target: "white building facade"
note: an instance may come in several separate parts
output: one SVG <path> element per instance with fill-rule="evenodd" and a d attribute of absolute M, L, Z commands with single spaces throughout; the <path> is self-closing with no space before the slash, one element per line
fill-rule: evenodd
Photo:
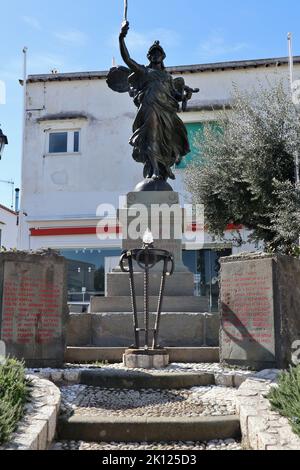
<path fill-rule="evenodd" d="M 0 247 L 8 250 L 17 248 L 18 230 L 19 229 L 18 224 L 18 216 L 16 212 L 0 204 Z"/>
<path fill-rule="evenodd" d="M 119 197 L 133 190 L 142 179 L 142 166 L 133 161 L 131 154 L 132 150 L 128 143 L 136 110 L 131 98 L 126 94 L 113 93 L 106 84 L 107 72 L 42 75 L 28 76 L 27 85 L 25 144 L 22 171 L 21 218 L 19 237 L 19 248 L 35 250 L 48 247 L 60 250 L 69 260 L 69 301 L 85 301 L 92 293 L 105 294 L 105 274 L 116 262 L 121 250 L 121 239 L 115 213 L 110 213 L 109 231 L 117 235 L 108 240 L 99 240 L 96 234 L 96 227 L 99 220 L 97 209 L 100 204 L 108 204 L 118 209 Z M 187 112 L 179 114 L 186 125 L 191 138 L 192 152 L 187 159 L 187 163 L 193 156 L 193 135 L 204 123 L 217 121 L 217 111 L 225 105 L 230 105 L 233 84 L 242 90 L 254 88 L 259 83 L 267 84 L 283 79 L 288 83 L 288 59 L 269 59 L 264 60 L 188 66 L 168 68 L 173 76 L 183 76 L 187 85 L 201 90 L 189 103 Z M 240 249 L 245 251 L 256 247 L 246 245 L 241 248 L 236 248 L 205 234 L 204 244 L 185 241 L 185 262 L 195 274 L 195 292 L 199 295 L 208 295 L 217 299 L 216 277 L 219 257 Z M 175 169 L 176 181 L 171 183 L 174 190 L 179 192 L 182 204 L 189 200 L 183 184 L 183 166 Z M 295 58 L 295 75 L 300 74 L 300 58 Z M 241 227 L 242 234 L 245 240 L 248 233 Z M 232 227 L 228 227 L 228 238 L 232 231 Z"/>

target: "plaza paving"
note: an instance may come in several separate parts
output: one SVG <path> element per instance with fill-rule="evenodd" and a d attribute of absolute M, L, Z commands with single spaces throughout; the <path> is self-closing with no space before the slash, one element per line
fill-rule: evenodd
<path fill-rule="evenodd" d="M 231 417 L 236 415 L 235 397 L 237 389 L 218 386 L 203 386 L 181 389 L 157 390 L 148 388 L 139 390 L 127 389 L 104 388 L 85 385 L 62 385 L 61 390 L 62 397 L 61 408 L 61 417 L 65 418 L 72 417 L 79 420 L 116 419 L 158 419 L 162 421 L 166 419 L 181 419 L 187 422 L 203 417 Z M 206 450 L 242 450 L 241 443 L 232 437 L 227 439 L 215 439 L 207 442 L 195 441 L 182 441 L 132 442 L 86 442 L 82 440 L 63 440 L 55 442 L 51 450 L 186 450 L 193 450 L 197 451 Z M 180 369 L 190 370 L 193 366 L 181 367 L 172 365 L 169 369 L 173 371 Z M 107 368 L 120 370 L 121 365 L 115 365 Z M 216 366 L 208 368 L 214 371 L 218 370 Z"/>
<path fill-rule="evenodd" d="M 118 442 L 120 443 L 113 442 L 107 443 L 103 442 L 99 443 L 94 443 L 79 441 L 62 441 L 54 443 L 51 449 L 56 451 L 60 450 L 95 451 L 124 450 L 138 451 L 147 450 L 154 451 L 159 450 L 166 451 L 170 450 L 189 451 L 235 451 L 242 450 L 241 444 L 233 439 L 229 439 L 225 440 L 215 440 L 207 442 L 185 442 L 179 441 L 166 443 L 162 442 L 152 443 L 150 444 L 145 442 L 139 443 L 126 443 Z"/>

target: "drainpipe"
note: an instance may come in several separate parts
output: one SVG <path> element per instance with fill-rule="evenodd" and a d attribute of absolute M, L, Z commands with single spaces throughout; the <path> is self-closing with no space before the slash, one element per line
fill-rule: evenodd
<path fill-rule="evenodd" d="M 15 190 L 15 212 L 18 213 L 19 213 L 19 202 L 20 194 L 20 190 L 21 189 L 17 188 Z"/>

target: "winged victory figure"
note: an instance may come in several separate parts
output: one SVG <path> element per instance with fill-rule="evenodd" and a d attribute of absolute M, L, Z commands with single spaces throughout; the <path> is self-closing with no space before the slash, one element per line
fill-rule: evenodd
<path fill-rule="evenodd" d="M 110 70 L 107 80 L 108 86 L 113 90 L 121 93 L 128 92 L 133 99 L 138 111 L 133 126 L 133 134 L 130 140 L 133 150 L 133 157 L 135 161 L 144 164 L 144 177 L 148 183 L 160 180 L 166 182 L 169 178 L 174 180 L 175 176 L 172 169 L 176 163 L 180 163 L 183 157 L 189 153 L 190 149 L 186 127 L 178 115 L 180 108 L 179 104 L 181 101 L 183 112 L 186 108 L 187 101 L 191 98 L 193 93 L 197 93 L 200 89 L 192 89 L 186 86 L 183 78 L 174 78 L 165 68 L 164 62 L 166 55 L 159 41 L 155 41 L 148 51 L 147 57 L 149 61 L 149 66 L 140 65 L 130 57 L 125 41 L 129 28 L 129 22 L 124 20 L 119 37 L 121 55 L 127 67 L 115 67 Z M 158 185 L 152 183 L 152 187 L 157 189 Z M 161 189 L 165 186 L 161 184 Z M 145 188 L 145 184 L 141 186 Z"/>

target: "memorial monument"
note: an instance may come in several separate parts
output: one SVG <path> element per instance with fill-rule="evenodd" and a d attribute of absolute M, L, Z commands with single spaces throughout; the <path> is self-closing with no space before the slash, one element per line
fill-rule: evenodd
<path fill-rule="evenodd" d="M 64 357 L 66 344 L 65 331 L 68 316 L 67 295 L 67 264 L 65 259 L 49 249 L 48 251 L 36 253 L 18 252 L 4 252 L 0 254 L 0 340 L 5 343 L 6 355 L 25 361 L 27 367 L 61 367 L 64 363 Z"/>
<path fill-rule="evenodd" d="M 221 259 L 221 283 L 220 306 L 221 314 L 220 353 L 221 361 L 231 365 L 236 365 L 250 367 L 255 369 L 274 368 L 285 368 L 292 364 L 293 344 L 300 339 L 300 260 L 288 256 L 253 253 Z"/>
<path fill-rule="evenodd" d="M 119 210 L 119 221 L 123 229 L 123 250 L 142 247 L 143 235 L 148 227 L 153 234 L 155 248 L 172 252 L 175 260 L 175 273 L 166 283 L 166 297 L 164 298 L 163 311 L 170 312 L 198 312 L 208 310 L 199 297 L 194 297 L 194 276 L 182 263 L 182 246 L 183 220 L 178 193 L 174 192 L 168 181 L 176 178 L 171 168 L 190 152 L 187 131 L 178 114 L 181 102 L 183 111 L 192 95 L 200 90 L 187 87 L 182 77 L 174 79 L 164 67 L 165 52 L 158 40 L 150 48 L 148 54 L 149 65 L 145 66 L 137 63 L 130 55 L 125 43 L 129 28 L 127 17 L 127 7 L 126 5 L 124 19 L 119 37 L 120 52 L 127 67 L 115 67 L 110 70 L 107 79 L 108 86 L 114 91 L 121 93 L 129 93 L 138 109 L 133 125 L 133 134 L 129 141 L 133 149 L 133 157 L 136 162 L 144 164 L 143 172 L 144 180 L 137 184 L 136 188 L 127 195 L 125 206 Z M 127 276 L 118 269 L 107 275 L 107 298 L 94 297 L 91 302 L 91 312 L 127 312 L 131 310 L 129 286 Z M 150 274 L 150 311 L 156 310 L 156 297 L 160 283 L 160 275 L 154 271 Z M 127 229 L 141 206 L 145 209 L 140 217 L 141 226 L 138 237 L 132 237 Z M 136 265 L 137 279 L 136 287 L 138 307 L 143 304 L 143 276 Z M 167 219 L 159 210 L 162 206 L 171 215 Z M 153 215 L 153 206 L 158 207 L 158 212 Z"/>
<path fill-rule="evenodd" d="M 166 281 L 162 309 L 163 313 L 185 313 L 197 314 L 208 311 L 208 300 L 194 296 L 194 276 L 182 262 L 183 210 L 180 205 L 179 194 L 174 192 L 168 180 L 174 180 L 173 167 L 183 159 L 190 151 L 187 129 L 178 115 L 181 102 L 182 110 L 186 110 L 187 103 L 198 90 L 188 87 L 182 78 L 173 78 L 164 65 L 166 54 L 159 41 L 155 41 L 148 51 L 149 64 L 145 66 L 137 63 L 130 55 L 125 42 L 129 29 L 127 18 L 127 4 L 125 0 L 125 14 L 119 37 L 119 43 L 121 55 L 127 67 L 114 67 L 108 73 L 107 84 L 114 92 L 129 93 L 138 109 L 133 125 L 133 133 L 129 142 L 133 149 L 133 159 L 138 163 L 143 165 L 143 179 L 127 194 L 124 206 L 119 208 L 118 219 L 123 233 L 122 246 L 123 250 L 141 249 L 143 245 L 143 237 L 148 228 L 152 232 L 155 249 L 167 251 L 173 255 L 175 264 L 174 273 Z M 107 297 L 95 297 L 91 299 L 90 312 L 100 314 L 127 313 L 132 309 L 128 276 L 118 266 L 112 272 L 107 274 Z M 148 289 L 150 318 L 153 322 L 153 314 L 157 309 L 157 302 L 161 281 L 161 268 L 159 264 L 150 271 Z M 138 264 L 134 263 L 136 303 L 139 316 L 144 308 L 144 274 Z M 139 230 L 133 234 L 129 231 L 138 215 Z"/>
<path fill-rule="evenodd" d="M 114 91 L 121 93 L 129 93 L 138 109 L 133 125 L 133 133 L 129 143 L 133 148 L 133 159 L 137 162 L 143 164 L 143 179 L 127 197 L 125 207 L 119 210 L 119 221 L 123 229 L 123 253 L 132 253 L 143 247 L 143 236 L 148 227 L 153 234 L 154 247 L 158 252 L 171 253 L 174 264 L 174 275 L 163 282 L 167 297 L 161 296 L 159 310 L 167 311 L 200 311 L 199 299 L 193 297 L 194 283 L 193 274 L 183 265 L 182 254 L 183 215 L 179 202 L 179 195 L 173 191 L 168 179 L 174 180 L 175 176 L 172 170 L 175 164 L 180 162 L 190 151 L 187 130 L 178 114 L 180 102 L 184 112 L 188 101 L 199 89 L 192 89 L 186 85 L 183 78 L 174 78 L 166 71 L 164 63 L 166 54 L 159 41 L 155 41 L 148 51 L 149 64 L 145 66 L 137 63 L 130 55 L 125 43 L 125 39 L 129 30 L 129 23 L 127 19 L 127 1 L 125 1 L 124 19 L 119 37 L 120 53 L 127 67 L 115 67 L 110 70 L 107 79 L 108 86 Z M 154 263 L 154 270 L 147 273 L 146 289 L 144 275 L 139 263 L 135 263 L 131 278 L 136 278 L 134 301 L 135 311 L 144 303 L 146 322 L 146 332 L 149 328 L 149 311 L 157 311 L 156 298 L 161 290 L 161 276 L 159 263 Z M 131 294 L 127 275 L 124 268 L 108 274 L 107 281 L 108 302 L 114 303 L 112 299 L 128 298 L 127 305 Z M 139 235 L 130 233 L 130 227 L 139 213 Z M 92 299 L 92 311 L 100 311 L 96 306 L 103 305 L 103 299 Z M 146 333 L 146 340 L 145 350 L 148 350 L 148 334 Z M 138 324 L 138 315 L 134 313 L 135 321 Z M 125 354 L 125 363 L 131 359 Z M 159 359 L 163 359 L 163 350 Z M 162 360 L 167 364 L 167 358 Z"/>

